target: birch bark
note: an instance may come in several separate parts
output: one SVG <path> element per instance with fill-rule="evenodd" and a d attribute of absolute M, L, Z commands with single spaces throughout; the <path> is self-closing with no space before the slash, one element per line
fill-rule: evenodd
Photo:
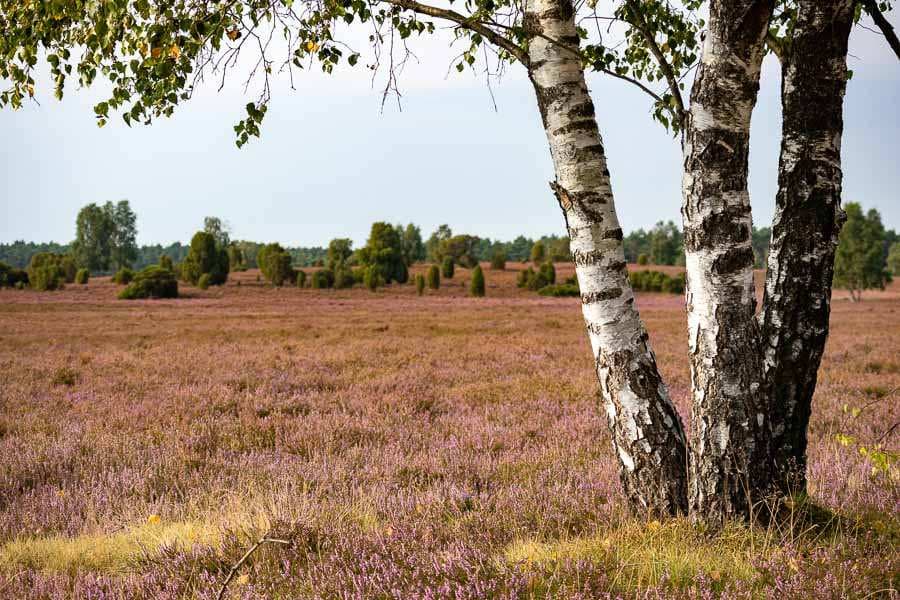
<path fill-rule="evenodd" d="M 843 99 L 846 88 L 848 39 L 853 20 L 853 0 L 800 0 L 796 29 L 781 54 L 783 125 L 778 187 L 763 306 L 760 320 L 765 348 L 765 374 L 770 386 L 773 448 L 782 493 L 803 492 L 806 484 L 806 435 L 820 362 L 827 338 L 835 251 L 844 216 L 841 207 L 841 148 Z"/>
<path fill-rule="evenodd" d="M 571 0 L 530 0 L 525 7 L 525 28 L 530 37 L 528 51 L 529 75 L 535 90 L 554 165 L 556 181 L 551 184 L 565 218 L 581 292 L 583 312 L 616 455 L 619 459 L 621 480 L 629 503 L 636 511 L 662 515 L 686 513 L 686 442 L 681 422 L 658 371 L 648 337 L 635 305 L 624 258 L 623 235 L 616 215 L 604 149 L 579 54 L 572 51 L 579 46 Z"/>
<path fill-rule="evenodd" d="M 708 25 L 684 131 L 683 219 L 685 235 L 687 280 L 686 298 L 692 383 L 692 432 L 689 504 L 698 519 L 717 524 L 728 518 L 747 515 L 760 490 L 766 490 L 770 477 L 767 404 L 765 395 L 759 329 L 754 315 L 756 307 L 751 240 L 751 211 L 747 186 L 750 120 L 757 96 L 765 36 L 774 5 L 770 0 L 712 0 Z"/>

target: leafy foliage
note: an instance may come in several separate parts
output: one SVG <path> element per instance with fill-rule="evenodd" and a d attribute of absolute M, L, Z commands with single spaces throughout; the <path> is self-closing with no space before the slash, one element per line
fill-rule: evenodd
<path fill-rule="evenodd" d="M 550 285 L 545 286 L 539 289 L 538 293 L 543 296 L 558 297 L 576 297 L 580 296 L 580 290 L 578 284 L 565 283 L 564 284 Z"/>
<path fill-rule="evenodd" d="M 28 273 L 24 270 L 15 268 L 3 262 L 0 262 L 0 287 L 15 287 L 19 284 L 28 284 Z"/>
<path fill-rule="evenodd" d="M 199 278 L 196 285 L 199 289 L 204 290 L 208 289 L 210 285 L 210 277 L 209 273 L 203 273 Z"/>
<path fill-rule="evenodd" d="M 333 272 L 327 269 L 321 269 L 312 273 L 311 286 L 314 289 L 324 289 L 331 288 L 333 284 L 333 279 L 334 277 Z"/>
<path fill-rule="evenodd" d="M 544 262 L 541 266 L 539 270 L 540 275 L 547 283 L 547 285 L 556 283 L 556 271 L 553 262 L 548 260 Z"/>
<path fill-rule="evenodd" d="M 176 277 L 170 270 L 151 265 L 138 272 L 128 286 L 119 293 L 119 299 L 178 298 L 178 285 Z M 211 276 L 207 273 L 203 273 L 206 278 Z"/>
<path fill-rule="evenodd" d="M 135 274 L 133 270 L 129 268 L 121 268 L 113 275 L 112 280 L 115 283 L 119 285 L 126 285 L 132 282 Z"/>
<path fill-rule="evenodd" d="M 60 289 L 64 283 L 70 283 L 74 282 L 77 270 L 72 256 L 49 253 L 39 253 L 32 256 L 28 269 L 28 280 L 34 289 L 41 291 Z"/>
<path fill-rule="evenodd" d="M 295 271 L 295 283 L 298 288 L 302 288 L 306 286 L 307 275 L 305 271 L 299 269 Z"/>
<path fill-rule="evenodd" d="M 427 275 L 427 282 L 429 289 L 435 290 L 439 289 L 440 285 L 440 273 L 439 268 L 435 265 L 431 265 L 428 270 Z"/>
<path fill-rule="evenodd" d="M 417 295 L 421 296 L 424 294 L 425 284 L 426 286 L 425 277 L 421 274 L 417 274 L 415 277 L 415 283 Z"/>
<path fill-rule="evenodd" d="M 370 267 L 376 266 L 385 283 L 397 282 L 402 284 L 408 282 L 408 271 L 404 256 L 404 252 L 401 232 L 393 226 L 384 222 L 377 222 L 372 225 L 366 246 L 360 249 L 357 254 L 359 264 Z"/>
<path fill-rule="evenodd" d="M 174 272 L 174 265 L 172 259 L 167 255 L 164 254 L 160 256 L 159 262 L 159 266 L 164 269 Z"/>
<path fill-rule="evenodd" d="M 378 265 L 370 265 L 365 269 L 364 280 L 364 284 L 366 288 L 373 292 L 384 283 L 384 279 L 381 273 L 381 271 Z"/>
<path fill-rule="evenodd" d="M 546 256 L 546 249 L 544 243 L 538 240 L 532 247 L 530 255 L 531 262 L 537 265 L 541 263 L 545 260 Z"/>
<path fill-rule="evenodd" d="M 491 258 L 491 270 L 505 270 L 506 264 L 506 253 L 501 249 L 496 249 Z"/>
<path fill-rule="evenodd" d="M 629 280 L 633 289 L 637 291 L 654 292 L 661 292 L 678 294 L 684 292 L 685 286 L 685 273 L 672 277 L 661 272 L 652 270 L 645 270 L 643 271 L 636 271 L 629 273 Z"/>
<path fill-rule="evenodd" d="M 75 279 L 75 283 L 82 285 L 88 284 L 90 274 L 88 269 L 84 268 L 80 268 L 76 273 Z"/>

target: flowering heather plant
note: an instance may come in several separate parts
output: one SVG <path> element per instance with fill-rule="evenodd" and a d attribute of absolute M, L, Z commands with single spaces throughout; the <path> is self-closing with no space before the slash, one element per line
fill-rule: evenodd
<path fill-rule="evenodd" d="M 810 430 L 809 500 L 796 499 L 773 525 L 731 526 L 713 536 L 682 520 L 656 522 L 627 516 L 603 415 L 597 409 L 595 381 L 576 298 L 543 297 L 515 286 L 519 264 L 491 272 L 491 296 L 473 301 L 464 277 L 446 281 L 423 303 L 412 286 L 388 286 L 382 291 L 272 289 L 249 272 L 234 273 L 217 297 L 202 293 L 136 304 L 116 302 L 117 286 L 104 276 L 51 294 L 0 289 L 0 366 L 0 598 L 215 598 L 233 565 L 265 534 L 291 543 L 263 545 L 240 567 L 226 590 L 228 598 L 791 598 L 892 597 L 900 567 L 900 484 L 895 463 L 884 467 L 859 447 L 897 452 L 897 432 L 885 434 L 900 417 L 895 391 L 900 385 L 900 284 L 870 294 L 860 308 L 835 291 L 832 332 L 821 370 Z M 640 292 L 637 298 L 674 401 L 687 420 L 689 387 L 681 296 Z M 572 276 L 571 266 L 557 264 L 560 281 Z"/>

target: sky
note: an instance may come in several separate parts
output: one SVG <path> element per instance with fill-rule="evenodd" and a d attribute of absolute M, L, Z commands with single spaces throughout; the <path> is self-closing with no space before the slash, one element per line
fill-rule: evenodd
<path fill-rule="evenodd" d="M 306 71 L 295 77 L 296 90 L 278 83 L 260 138 L 237 150 L 232 129 L 253 93 L 244 94 L 241 82 L 231 81 L 222 92 L 206 86 L 170 118 L 128 129 L 117 117 L 103 129 L 96 127 L 92 109 L 103 89 L 78 90 L 71 86 L 62 102 L 54 100 L 47 85 L 37 91 L 40 105 L 30 104 L 20 110 L 0 109 L 0 243 L 18 240 L 67 242 L 74 238 L 76 212 L 87 203 L 128 199 L 138 216 L 138 243 L 187 242 L 208 214 L 228 222 L 233 238 L 304 246 L 325 245 L 333 237 L 348 237 L 362 245 L 372 222 L 417 223 L 425 236 L 445 222 L 455 231 L 497 239 L 565 233 L 561 214 L 547 183 L 553 178 L 550 155 L 532 90 L 518 65 L 488 89 L 483 74 L 447 72 L 453 52 L 438 38 L 416 48 L 418 60 L 401 74 L 402 111 L 392 99 L 382 109 L 380 85 L 373 86 L 365 69 L 341 70 L 330 76 Z M 852 34 L 849 66 L 854 72 L 846 97 L 843 145 L 844 199 L 879 209 L 886 227 L 900 229 L 900 65 L 880 35 L 857 27 Z M 589 83 L 607 153 L 619 218 L 626 232 L 669 218 L 680 224 L 681 157 L 678 141 L 650 118 L 650 102 L 637 88 L 603 76 L 590 75 Z M 773 213 L 781 123 L 779 65 L 770 57 L 764 65 L 759 100 L 751 123 L 750 192 L 756 226 L 767 225 Z"/>

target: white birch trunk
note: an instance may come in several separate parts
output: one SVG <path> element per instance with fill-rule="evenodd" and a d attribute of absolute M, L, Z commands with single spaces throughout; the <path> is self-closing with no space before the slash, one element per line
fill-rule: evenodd
<path fill-rule="evenodd" d="M 750 120 L 757 96 L 764 38 L 772 11 L 771 1 L 749 0 L 714 0 L 710 6 L 709 28 L 704 39 L 701 61 L 691 93 L 691 105 L 684 132 L 683 216 L 686 248 L 688 325 L 693 397 L 690 490 L 690 507 L 696 518 L 715 524 L 734 516 L 747 516 L 759 489 L 768 489 L 769 467 L 768 421 L 758 326 L 754 316 L 756 303 L 753 276 L 753 254 L 751 244 L 751 212 L 747 185 Z"/>
<path fill-rule="evenodd" d="M 565 217 L 582 297 L 583 313 L 591 345 L 615 453 L 619 460 L 621 477 L 628 500 L 635 510 L 657 514 L 678 514 L 686 512 L 686 443 L 681 422 L 658 371 L 648 336 L 637 311 L 624 260 L 622 232 L 617 219 L 602 140 L 599 133 L 593 103 L 587 90 L 581 58 L 563 45 L 577 48 L 579 43 L 570 0 L 532 0 L 526 5 L 525 26 L 530 38 L 528 52 L 529 74 L 533 83 L 551 151 L 557 181 L 551 183 Z"/>
<path fill-rule="evenodd" d="M 776 208 L 774 213 L 763 310 L 760 317 L 765 348 L 765 370 L 771 393 L 773 451 L 782 493 L 803 492 L 806 482 L 806 435 L 817 374 L 827 337 L 835 251 L 844 216 L 841 207 L 841 162 L 842 110 L 847 77 L 847 46 L 854 15 L 852 0 L 800 0 L 796 28 L 782 55 L 782 89 L 783 127 Z"/>

